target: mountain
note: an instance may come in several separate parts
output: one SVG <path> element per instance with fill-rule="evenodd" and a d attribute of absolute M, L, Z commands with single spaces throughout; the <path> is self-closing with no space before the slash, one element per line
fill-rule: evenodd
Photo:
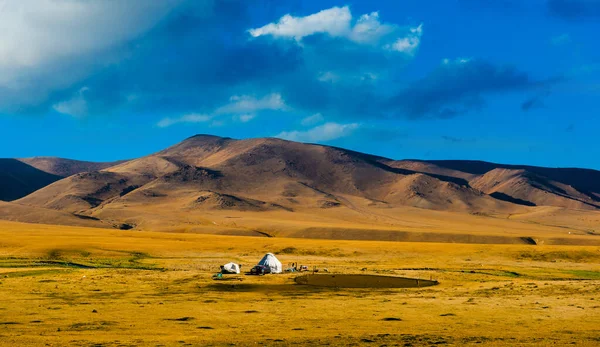
<path fill-rule="evenodd" d="M 18 160 L 40 170 L 54 175 L 66 177 L 83 172 L 98 171 L 124 162 L 126 161 L 106 162 L 95 162 L 81 161 L 55 157 L 34 157 L 30 158 L 19 158 Z"/>
<path fill-rule="evenodd" d="M 600 208 L 600 172 L 595 170 L 571 168 L 549 168 L 521 165 L 507 165 L 476 161 L 426 161 L 404 160 L 390 163 L 391 166 L 402 168 L 410 168 L 433 174 L 441 174 L 464 180 L 472 187 L 498 199 L 526 206 L 554 206 L 575 209 L 587 209 L 594 210 Z"/>
<path fill-rule="evenodd" d="M 208 193 L 231 197 L 240 200 L 230 208 L 237 208 L 241 200 L 248 199 L 286 210 L 298 208 L 340 204 L 344 196 L 358 197 L 375 202 L 396 205 L 406 205 L 431 209 L 476 211 L 485 210 L 511 210 L 510 204 L 482 193 L 468 186 L 467 182 L 444 176 L 394 168 L 385 164 L 383 158 L 332 147 L 299 143 L 270 138 L 262 139 L 236 140 L 205 135 L 198 135 L 153 155 L 131 161 L 97 172 L 78 174 L 55 183 L 20 200 L 19 203 L 74 212 L 80 212 L 119 202 L 152 203 L 166 199 L 190 199 L 189 203 L 198 208 L 205 208 L 209 205 L 197 203 Z"/>
<path fill-rule="evenodd" d="M 63 213 L 100 222 L 106 225 L 149 230 L 215 232 L 228 234 L 314 237 L 316 229 L 323 235 L 357 235 L 359 230 L 375 230 L 382 235 L 394 231 L 453 230 L 457 233 L 472 229 L 485 218 L 494 235 L 531 228 L 532 223 L 523 226 L 530 216 L 535 216 L 535 223 L 556 223 L 551 228 L 539 228 L 541 233 L 552 230 L 558 222 L 547 219 L 559 215 L 562 222 L 573 210 L 591 217 L 578 220 L 593 221 L 600 212 L 600 172 L 586 169 L 558 169 L 464 161 L 441 161 L 395 160 L 334 147 L 294 142 L 271 138 L 238 140 L 208 135 L 198 135 L 151 155 L 86 172 L 80 172 L 54 182 L 16 201 L 14 205 Z M 38 160 L 37 165 L 49 171 L 66 174 L 53 166 Z M 596 233 L 594 226 L 590 229 L 587 222 L 581 222 L 581 228 L 575 232 Z M 0 211 L 0 218 L 10 217 L 10 213 Z"/>
<path fill-rule="evenodd" d="M 0 200 L 8 201 L 20 198 L 54 182 L 59 180 L 63 177 L 45 172 L 15 159 L 8 159 L 0 158 Z"/>
<path fill-rule="evenodd" d="M 4 159 L 0 158 L 0 200 L 7 201 L 15 200 L 25 196 L 37 190 L 63 178 L 82 172 L 101 170 L 108 167 L 122 163 L 124 161 L 101 163 L 80 161 L 53 157 L 36 157 L 32 158 L 12 159 Z"/>

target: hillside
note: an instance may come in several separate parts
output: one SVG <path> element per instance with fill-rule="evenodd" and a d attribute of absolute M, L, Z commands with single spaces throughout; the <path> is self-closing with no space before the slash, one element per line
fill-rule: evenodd
<path fill-rule="evenodd" d="M 82 161 L 62 158 L 54 157 L 34 157 L 30 158 L 19 158 L 18 160 L 42 171 L 58 176 L 67 177 L 78 173 L 96 171 L 104 169 L 124 162 L 126 161 L 106 162 L 96 162 Z"/>
<path fill-rule="evenodd" d="M 20 161 L 15 159 L 8 159 L 0 158 L 0 200 L 7 201 L 18 199 L 54 182 L 59 180 L 64 177 L 51 174 L 35 168 Z"/>
<path fill-rule="evenodd" d="M 429 161 L 404 160 L 400 161 L 392 161 L 389 165 L 399 168 L 408 168 L 417 169 L 430 174 L 438 174 L 445 175 L 466 181 L 470 186 L 498 199 L 525 206 L 554 206 L 575 209 L 584 209 L 595 210 L 600 208 L 600 172 L 595 170 L 571 168 L 549 168 L 520 165 L 507 165 L 476 161 Z"/>
<path fill-rule="evenodd" d="M 111 162 L 89 162 L 53 157 L 34 157 L 32 158 L 10 159 L 0 159 L 0 200 L 7 201 L 12 201 L 23 197 L 35 191 L 61 179 L 82 172 L 90 172 L 104 169 L 124 162 L 125 161 Z"/>
<path fill-rule="evenodd" d="M 207 191 L 226 194 L 239 200 L 250 199 L 278 206 L 289 211 L 299 208 L 344 205 L 350 205 L 342 201 L 344 196 L 359 197 L 375 203 L 410 206 L 442 210 L 508 212 L 516 208 L 510 204 L 477 191 L 464 182 L 445 176 L 393 168 L 382 162 L 383 158 L 326 146 L 304 144 L 275 139 L 232 140 L 203 135 L 194 137 L 156 154 L 121 164 L 98 172 L 74 175 L 49 186 L 19 201 L 25 204 L 75 212 L 101 207 L 119 202 L 151 204 L 167 199 L 175 199 L 187 206 L 195 202 Z"/>
<path fill-rule="evenodd" d="M 89 217 L 108 226 L 124 226 L 147 230 L 201 232 L 242 235 L 414 240 L 501 242 L 501 235 L 543 235 L 548 233 L 586 235 L 600 232 L 593 224 L 600 212 L 596 177 L 600 177 L 597 171 L 590 170 L 523 167 L 464 161 L 399 161 L 333 147 L 300 143 L 271 138 L 238 140 L 207 135 L 197 135 L 157 153 L 96 171 L 73 174 L 16 201 L 16 205 Z M 565 229 L 564 224 L 569 215 L 576 215 L 579 222 Z M 0 218 L 17 220 L 5 209 L 0 211 Z M 490 237 L 482 239 L 471 233 L 483 233 Z M 63 217 L 61 224 L 73 224 Z M 420 236 L 424 231 L 431 236 Z M 573 180 L 572 176 L 586 179 Z"/>
<path fill-rule="evenodd" d="M 17 222 L 66 225 L 91 227 L 102 228 L 118 228 L 122 225 L 113 225 L 99 220 L 92 217 L 83 216 L 61 211 L 54 210 L 22 205 L 14 203 L 0 201 L 0 215 L 6 220 Z"/>

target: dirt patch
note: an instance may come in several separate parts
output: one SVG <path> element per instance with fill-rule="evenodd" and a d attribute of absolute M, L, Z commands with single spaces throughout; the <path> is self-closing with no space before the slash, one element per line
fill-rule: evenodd
<path fill-rule="evenodd" d="M 295 278 L 295 282 L 299 284 L 304 285 L 323 287 L 350 288 L 416 288 L 432 286 L 438 284 L 437 281 L 400 277 L 376 275 L 350 274 L 312 274 L 300 276 Z"/>
<path fill-rule="evenodd" d="M 174 321 L 183 322 L 190 321 L 196 319 L 193 317 L 183 317 L 179 318 L 175 318 L 167 319 L 164 320 L 170 321 Z"/>

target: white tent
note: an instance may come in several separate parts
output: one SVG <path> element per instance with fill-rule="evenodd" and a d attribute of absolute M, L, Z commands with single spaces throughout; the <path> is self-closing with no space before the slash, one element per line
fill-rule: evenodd
<path fill-rule="evenodd" d="M 235 263 L 231 262 L 221 266 L 221 272 L 227 274 L 240 274 L 240 265 L 239 265 Z"/>
<path fill-rule="evenodd" d="M 258 265 L 262 265 L 270 268 L 271 269 L 271 273 L 282 273 L 283 269 L 281 262 L 271 253 L 267 253 L 259 262 Z"/>

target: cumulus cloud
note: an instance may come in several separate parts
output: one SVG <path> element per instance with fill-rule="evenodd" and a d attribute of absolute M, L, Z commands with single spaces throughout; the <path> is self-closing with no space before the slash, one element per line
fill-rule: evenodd
<path fill-rule="evenodd" d="M 263 110 L 283 111 L 289 109 L 282 97 L 280 93 L 272 93 L 259 99 L 253 96 L 247 95 L 237 95 L 230 97 L 229 103 L 216 109 L 215 114 L 251 113 Z"/>
<path fill-rule="evenodd" d="M 175 118 L 167 117 L 160 120 L 157 124 L 157 126 L 163 128 L 171 126 L 180 123 L 202 123 L 210 121 L 212 117 L 208 115 L 191 113 L 193 114 L 187 114 L 180 117 Z"/>
<path fill-rule="evenodd" d="M 419 46 L 420 44 L 422 33 L 422 24 L 417 27 L 410 29 L 410 34 L 405 37 L 399 38 L 393 43 L 385 46 L 385 48 L 394 51 L 403 52 L 408 54 L 413 55 Z"/>
<path fill-rule="evenodd" d="M 414 82 L 389 100 L 388 105 L 396 116 L 399 113 L 413 119 L 425 117 L 438 118 L 449 118 L 480 109 L 485 105 L 484 95 L 495 93 L 530 89 L 546 86 L 556 81 L 535 81 L 526 74 L 511 66 L 497 66 L 484 61 L 460 58 L 453 61 L 446 59 L 435 69 L 425 77 Z"/>
<path fill-rule="evenodd" d="M 353 41 L 361 43 L 373 43 L 378 41 L 382 38 L 396 30 L 396 26 L 381 23 L 379 19 L 379 12 L 373 12 L 369 14 L 364 14 L 359 18 L 349 34 L 349 38 Z"/>
<path fill-rule="evenodd" d="M 97 1 L 93 2 L 77 0 L 24 0 L 22 1 L 3 1 L 0 13 L 0 109 L 5 108 L 11 104 L 19 104 L 20 108 L 25 104 L 38 103 L 44 100 L 56 89 L 68 87 L 75 81 L 84 77 L 100 65 L 95 59 L 101 58 L 114 59 L 116 55 L 111 50 L 138 37 L 152 28 L 176 6 L 182 1 L 178 0 L 155 1 L 151 2 L 142 0 L 122 1 Z"/>
<path fill-rule="evenodd" d="M 321 123 L 324 121 L 324 118 L 321 113 L 316 113 L 312 115 L 304 118 L 301 120 L 301 124 L 304 126 L 309 126 Z"/>
<path fill-rule="evenodd" d="M 342 124 L 333 122 L 329 122 L 304 131 L 284 131 L 275 136 L 276 137 L 292 141 L 307 142 L 324 142 L 337 139 L 351 135 L 355 130 L 359 128 L 359 124 L 357 123 Z"/>
<path fill-rule="evenodd" d="M 164 128 L 179 123 L 199 123 L 211 121 L 212 126 L 221 126 L 225 124 L 224 116 L 227 116 L 227 119 L 246 123 L 255 118 L 258 112 L 265 111 L 285 111 L 289 110 L 280 94 L 272 93 L 260 98 L 248 95 L 234 95 L 229 98 L 229 103 L 216 108 L 212 112 L 204 114 L 194 113 L 175 118 L 168 117 L 164 118 L 157 123 L 157 126 Z"/>
<path fill-rule="evenodd" d="M 157 2 L 150 2 L 142 0 L 120 1 L 104 1 L 90 2 L 78 0 L 23 0 L 21 1 L 5 1 L 0 12 L 0 66 L 13 68 L 23 66 L 37 66 L 65 57 L 99 51 L 136 37 L 149 29 L 181 1 L 177 0 L 169 0 Z"/>
<path fill-rule="evenodd" d="M 348 7 L 335 7 L 321 11 L 317 13 L 303 17 L 294 17 L 289 14 L 284 15 L 277 23 L 271 23 L 259 28 L 249 29 L 248 32 L 254 37 L 269 35 L 285 37 L 292 37 L 299 40 L 306 36 L 318 33 L 326 33 L 332 36 L 346 36 L 350 31 L 350 23 L 352 16 Z"/>
<path fill-rule="evenodd" d="M 270 23 L 258 28 L 248 29 L 249 34 L 254 37 L 267 36 L 290 38 L 300 41 L 306 37 L 317 34 L 326 34 L 334 38 L 339 37 L 344 38 L 359 44 L 376 45 L 380 44 L 384 48 L 388 50 L 412 54 L 419 46 L 423 30 L 421 25 L 406 30 L 394 24 L 382 23 L 379 18 L 379 11 L 361 15 L 353 24 L 353 17 L 349 7 L 335 7 L 302 17 L 297 17 L 287 14 L 280 18 L 278 22 Z"/>
<path fill-rule="evenodd" d="M 0 35 L 0 114 L 25 112 L 42 114 L 50 110 L 78 117 L 109 114 L 154 117 L 152 123 L 165 116 L 157 125 L 165 127 L 176 124 L 205 122 L 209 124 L 246 123 L 263 113 L 290 112 L 307 115 L 326 114 L 328 120 L 339 122 L 323 124 L 324 120 L 319 118 L 299 120 L 305 127 L 318 126 L 302 133 L 332 130 L 365 117 L 449 117 L 482 107 L 488 93 L 530 88 L 537 82 L 518 70 L 468 59 L 447 60 L 421 80 L 402 82 L 409 87 L 398 89 L 402 71 L 420 47 L 424 26 L 384 22 L 384 13 L 374 12 L 353 16 L 349 7 L 335 7 L 304 16 L 286 15 L 272 23 L 253 29 L 252 4 L 247 1 L 203 1 L 169 0 L 157 4 L 141 0 L 96 2 L 71 0 L 42 0 L 38 1 L 24 0 L 9 3 L 9 18 L 5 9 L 0 16 Z M 6 33 L 18 33 L 26 48 L 16 47 L 15 40 Z M 49 32 L 48 44 L 37 39 L 38 32 L 43 38 Z M 46 7 L 56 3 L 60 11 Z M 55 45 L 49 44 L 56 40 L 63 40 Z"/>

